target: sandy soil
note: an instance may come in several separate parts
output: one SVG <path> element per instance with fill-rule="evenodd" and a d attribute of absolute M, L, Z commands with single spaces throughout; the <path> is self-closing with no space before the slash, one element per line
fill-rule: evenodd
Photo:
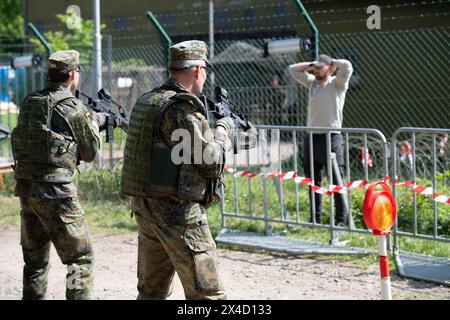
<path fill-rule="evenodd" d="M 301 300 L 308 299 L 328 299 L 337 300 L 341 299 L 362 300 L 379 299 L 379 272 L 376 264 L 364 269 L 351 262 L 340 262 L 311 257 L 237 251 L 218 249 L 216 253 L 221 273 L 229 299 L 248 299 L 252 300 L 283 299 Z M 135 299 L 137 293 L 136 286 L 137 234 L 124 234 L 122 235 L 93 235 L 92 239 L 96 257 L 94 299 Z M 0 224 L 0 299 L 21 299 L 21 289 L 22 257 L 19 241 L 19 227 L 12 225 Z M 450 288 L 432 284 L 391 276 L 393 299 L 450 299 Z M 66 268 L 61 263 L 53 247 L 51 257 L 51 269 L 49 274 L 48 299 L 64 299 L 65 277 Z M 184 299 L 182 285 L 177 277 L 174 292 L 170 299 Z"/>

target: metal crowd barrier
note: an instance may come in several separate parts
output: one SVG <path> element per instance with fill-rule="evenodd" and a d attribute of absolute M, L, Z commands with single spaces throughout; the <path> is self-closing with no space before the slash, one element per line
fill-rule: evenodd
<path fill-rule="evenodd" d="M 392 185 L 397 204 L 397 220 L 393 228 L 393 247 L 388 242 L 388 248 L 393 252 L 397 268 L 400 276 L 433 282 L 450 286 L 450 259 L 403 252 L 399 250 L 399 237 L 408 237 L 450 243 L 448 225 L 439 225 L 438 212 L 450 215 L 449 179 L 446 172 L 450 169 L 448 161 L 450 129 L 412 128 L 400 128 L 393 134 L 390 146 L 382 133 L 378 130 L 365 128 L 339 128 L 344 138 L 345 158 L 345 173 L 337 185 L 333 180 L 332 172 L 334 155 L 331 151 L 331 133 L 337 129 L 327 128 L 259 125 L 260 139 L 256 149 L 242 151 L 239 155 L 228 154 L 227 172 L 233 176 L 231 184 L 222 189 L 221 211 L 222 215 L 222 230 L 216 238 L 217 242 L 227 243 L 298 254 L 304 253 L 335 254 L 365 253 L 376 254 L 374 250 L 349 247 L 339 242 L 339 231 L 369 234 L 359 215 L 357 227 L 351 214 L 359 214 L 358 210 L 351 210 L 351 199 L 354 187 L 364 187 L 371 183 L 382 180 L 387 181 Z M 313 151 L 308 159 L 303 159 L 303 140 L 300 135 L 306 136 L 312 151 L 312 134 L 326 132 L 327 150 L 327 186 L 315 187 L 315 191 L 330 195 L 337 191 L 346 198 L 349 223 L 347 227 L 335 226 L 334 196 L 329 197 L 329 222 L 321 224 L 308 221 L 310 217 L 310 197 L 305 197 L 305 189 L 301 202 L 300 189 L 315 185 L 314 177 L 303 177 L 301 165 L 304 161 L 309 161 L 313 173 Z M 276 223 L 288 226 L 296 225 L 329 230 L 330 244 L 276 236 L 271 225 Z M 263 222 L 264 235 L 228 229 L 229 219 L 240 219 Z M 417 196 L 428 197 L 432 201 L 433 213 L 431 218 L 421 216 L 418 210 Z M 431 233 L 421 232 L 420 222 L 434 225 Z M 408 197 L 399 197 L 400 188 L 410 188 Z M 388 166 L 389 157 L 392 162 L 391 175 Z M 273 200 L 274 195 L 278 199 L 276 207 Z M 287 185 L 294 179 L 294 187 Z M 254 179 L 263 179 L 259 184 Z M 273 193 L 271 187 L 273 181 Z"/>
<path fill-rule="evenodd" d="M 428 281 L 450 286 L 450 259 L 433 257 L 401 252 L 399 242 L 399 237 L 405 237 L 450 243 L 449 232 L 450 225 L 440 225 L 438 219 L 438 207 L 440 214 L 447 214 L 450 221 L 450 194 L 449 179 L 446 173 L 450 168 L 448 153 L 450 146 L 448 139 L 450 129 L 432 128 L 422 128 L 404 127 L 396 130 L 391 138 L 392 168 L 394 180 L 393 189 L 397 204 L 398 215 L 406 216 L 405 211 L 412 212 L 410 220 L 396 221 L 393 230 L 393 250 L 398 271 L 401 276 Z M 425 212 L 418 210 L 418 197 L 425 197 L 421 199 L 422 207 L 425 201 L 432 205 L 432 230 L 424 230 L 423 224 L 431 224 Z M 411 203 L 406 203 L 399 198 L 400 188 L 406 189 L 406 194 Z M 441 177 L 440 182 L 437 178 L 438 172 Z"/>
<path fill-rule="evenodd" d="M 337 132 L 336 128 L 257 125 L 261 140 L 255 149 L 242 151 L 237 155 L 229 154 L 227 165 L 227 171 L 233 175 L 233 186 L 228 186 L 224 191 L 221 204 L 222 212 L 222 226 L 223 232 L 217 237 L 219 242 L 229 236 L 227 226 L 227 219 L 233 218 L 260 221 L 264 222 L 264 234 L 269 235 L 273 234 L 271 223 L 305 226 L 313 228 L 328 229 L 330 234 L 330 244 L 339 245 L 338 231 L 345 231 L 359 233 L 368 233 L 367 229 L 355 226 L 351 212 L 351 185 L 358 184 L 363 187 L 366 183 L 384 180 L 388 175 L 388 161 L 387 157 L 388 147 L 386 139 L 382 133 L 376 129 L 362 128 L 342 128 L 338 130 L 343 135 L 344 143 L 345 173 L 341 180 L 340 185 L 333 181 L 332 167 L 337 167 L 331 151 L 331 132 Z M 312 222 L 309 222 L 310 210 L 308 197 L 306 208 L 299 198 L 299 189 L 315 185 L 314 177 L 303 177 L 303 169 L 299 166 L 303 161 L 302 135 L 308 135 L 310 148 L 310 171 L 314 173 L 312 134 L 325 133 L 327 144 L 327 171 L 328 187 L 323 183 L 322 188 L 315 187 L 311 188 L 311 198 L 314 199 L 314 192 L 323 193 L 323 203 L 325 194 L 341 193 L 345 201 L 349 222 L 347 226 L 335 226 L 334 196 L 330 196 L 328 223 L 319 224 L 315 220 L 315 210 L 313 201 L 312 209 L 314 213 Z M 270 179 L 272 179 L 278 200 L 277 208 L 273 208 L 273 204 L 269 203 L 270 191 Z M 290 180 L 294 180 L 293 192 L 286 194 L 285 186 Z M 360 158 L 363 150 L 371 156 L 372 168 L 368 158 Z M 243 187 L 241 179 L 247 179 L 247 185 Z M 353 168 L 359 168 L 358 174 L 352 173 Z M 255 179 L 263 179 L 260 184 L 255 183 Z M 263 196 L 258 201 L 257 196 L 262 191 Z M 307 212 L 306 218 L 302 216 L 301 212 Z M 334 253 L 334 249 L 330 249 L 330 253 Z M 260 187 L 262 182 L 262 189 L 255 190 Z M 326 213 L 323 209 L 322 216 Z"/>

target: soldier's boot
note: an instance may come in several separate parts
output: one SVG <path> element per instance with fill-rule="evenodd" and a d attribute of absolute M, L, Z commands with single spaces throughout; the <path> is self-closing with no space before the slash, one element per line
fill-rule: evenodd
<path fill-rule="evenodd" d="M 45 299 L 47 287 L 49 264 L 49 259 L 50 241 L 40 248 L 33 250 L 28 250 L 22 247 L 25 264 L 23 271 L 23 293 L 22 300 L 41 300 Z"/>

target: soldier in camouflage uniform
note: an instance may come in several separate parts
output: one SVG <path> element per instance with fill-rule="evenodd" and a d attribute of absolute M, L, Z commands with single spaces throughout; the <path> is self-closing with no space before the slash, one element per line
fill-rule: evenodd
<path fill-rule="evenodd" d="M 222 181 L 225 156 L 225 142 L 229 141 L 234 125 L 230 118 L 223 118 L 215 123 L 215 137 L 206 119 L 205 108 L 197 95 L 201 93 L 210 65 L 207 59 L 207 47 L 204 42 L 193 40 L 179 43 L 170 48 L 170 77 L 162 86 L 140 96 L 131 111 L 129 130 L 125 146 L 122 179 L 122 192 L 132 196 L 132 211 L 136 218 L 139 236 L 138 245 L 138 299 L 166 299 L 171 293 L 172 283 L 175 272 L 179 275 L 187 299 L 226 299 L 224 288 L 219 277 L 217 265 L 214 255 L 215 244 L 208 225 L 205 208 L 218 199 L 218 189 Z M 178 129 L 183 129 L 188 133 L 187 147 L 193 156 L 197 152 L 211 155 L 214 161 L 190 161 L 194 156 L 181 163 L 174 161 L 172 152 L 179 143 L 179 139 L 172 139 L 172 133 Z M 199 146 L 200 150 L 195 150 L 194 146 Z"/>
<path fill-rule="evenodd" d="M 15 177 L 17 181 L 15 195 L 20 197 L 21 209 L 21 242 L 24 260 L 23 281 L 23 299 L 44 299 L 46 294 L 50 244 L 53 243 L 62 262 L 67 265 L 67 276 L 66 299 L 89 299 L 93 283 L 93 255 L 91 243 L 89 239 L 86 215 L 78 201 L 76 187 L 73 182 L 76 167 L 80 160 L 89 162 L 93 161 L 100 147 L 99 129 L 106 125 L 106 113 L 90 113 L 80 100 L 76 99 L 71 93 L 77 86 L 79 79 L 79 52 L 72 50 L 54 52 L 48 59 L 48 82 L 46 88 L 28 95 L 21 103 L 17 126 L 12 133 L 12 146 L 15 163 Z"/>

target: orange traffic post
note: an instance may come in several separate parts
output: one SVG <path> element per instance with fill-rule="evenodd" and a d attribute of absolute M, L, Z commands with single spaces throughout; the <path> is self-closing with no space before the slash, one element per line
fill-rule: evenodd
<path fill-rule="evenodd" d="M 381 278 L 381 298 L 384 300 L 391 300 L 392 298 L 389 270 L 389 265 L 387 249 L 387 237 L 390 233 L 391 228 L 395 222 L 396 216 L 396 203 L 390 186 L 383 182 L 378 182 L 369 186 L 366 192 L 363 205 L 363 215 L 364 221 L 368 229 L 372 231 L 373 235 L 378 236 L 380 272 Z M 383 190 L 377 190 L 380 186 Z"/>

